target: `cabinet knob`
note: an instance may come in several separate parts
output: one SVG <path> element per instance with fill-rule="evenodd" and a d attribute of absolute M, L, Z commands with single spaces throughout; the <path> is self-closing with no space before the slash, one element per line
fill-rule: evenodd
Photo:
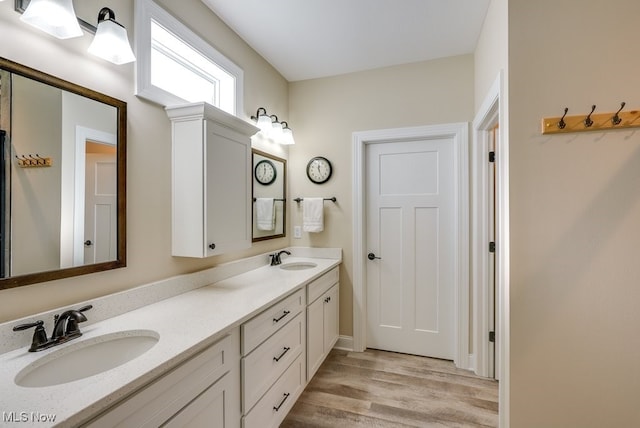
<path fill-rule="evenodd" d="M 217 246 L 213 243 L 209 244 L 208 247 L 212 250 L 214 250 L 216 247 Z"/>

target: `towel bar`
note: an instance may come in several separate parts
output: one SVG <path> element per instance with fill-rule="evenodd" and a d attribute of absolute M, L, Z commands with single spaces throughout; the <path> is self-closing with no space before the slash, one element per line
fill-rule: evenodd
<path fill-rule="evenodd" d="M 323 201 L 328 201 L 337 202 L 337 198 L 336 197 L 332 197 L 330 198 L 323 198 Z M 300 197 L 294 199 L 294 201 L 298 203 L 302 202 L 305 199 L 303 198 L 298 198 Z"/>

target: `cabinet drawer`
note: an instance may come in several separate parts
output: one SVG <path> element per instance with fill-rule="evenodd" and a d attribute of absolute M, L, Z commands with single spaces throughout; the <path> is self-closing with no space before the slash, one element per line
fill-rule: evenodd
<path fill-rule="evenodd" d="M 321 276 L 307 285 L 308 295 L 307 303 L 310 304 L 327 291 L 333 285 L 338 282 L 339 274 L 338 267 L 335 268 Z"/>
<path fill-rule="evenodd" d="M 237 362 L 238 354 L 237 350 L 238 336 L 237 330 L 170 371 L 117 405 L 108 410 L 86 425 L 93 428 L 132 427 L 158 427 L 179 411 L 193 399 L 227 373 L 232 370 L 233 360 Z"/>
<path fill-rule="evenodd" d="M 242 338 L 242 355 L 246 356 L 261 343 L 287 323 L 305 308 L 305 290 L 301 289 L 290 296 L 275 304 L 241 326 Z"/>
<path fill-rule="evenodd" d="M 303 353 L 305 341 L 306 324 L 304 314 L 300 313 L 284 327 L 257 348 L 248 356 L 242 359 L 243 387 L 243 413 L 247 414 L 260 398 L 283 373 L 296 357 Z"/>
<path fill-rule="evenodd" d="M 305 381 L 304 372 L 304 360 L 303 355 L 300 355 L 256 405 L 249 414 L 243 417 L 243 428 L 264 428 L 277 427 L 282 421 L 292 407 L 304 388 Z"/>

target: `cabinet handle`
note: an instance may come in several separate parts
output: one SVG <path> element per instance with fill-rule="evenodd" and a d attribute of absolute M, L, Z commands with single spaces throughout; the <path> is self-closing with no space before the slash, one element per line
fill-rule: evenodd
<path fill-rule="evenodd" d="M 216 247 L 215 243 L 210 243 L 208 247 L 212 250 L 214 250 Z"/>
<path fill-rule="evenodd" d="M 274 357 L 273 360 L 277 362 L 284 357 L 284 355 L 292 348 L 288 347 L 284 347 L 283 349 L 284 349 L 282 353 L 277 357 Z"/>
<path fill-rule="evenodd" d="M 324 301 L 325 303 L 329 303 L 331 301 L 331 297 L 327 297 Z"/>
<path fill-rule="evenodd" d="M 278 406 L 274 406 L 273 409 L 274 410 L 277 412 L 283 405 L 290 395 L 290 393 L 285 393 L 283 398 L 279 405 Z"/>
<path fill-rule="evenodd" d="M 290 311 L 285 310 L 283 313 L 283 315 L 278 318 L 273 318 L 273 321 L 277 323 L 289 314 L 290 314 Z"/>

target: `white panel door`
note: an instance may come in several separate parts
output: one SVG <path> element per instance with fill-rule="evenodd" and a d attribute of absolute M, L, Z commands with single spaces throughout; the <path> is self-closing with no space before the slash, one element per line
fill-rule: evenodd
<path fill-rule="evenodd" d="M 455 345 L 454 314 L 455 242 L 454 144 L 451 137 L 413 141 L 386 142 L 366 145 L 366 186 L 367 248 L 370 253 L 367 263 L 367 347 L 453 360 Z"/>
<path fill-rule="evenodd" d="M 85 241 L 84 264 L 99 263 L 116 259 L 117 233 L 117 170 L 115 154 L 104 154 L 86 153 L 85 220 Z"/>

